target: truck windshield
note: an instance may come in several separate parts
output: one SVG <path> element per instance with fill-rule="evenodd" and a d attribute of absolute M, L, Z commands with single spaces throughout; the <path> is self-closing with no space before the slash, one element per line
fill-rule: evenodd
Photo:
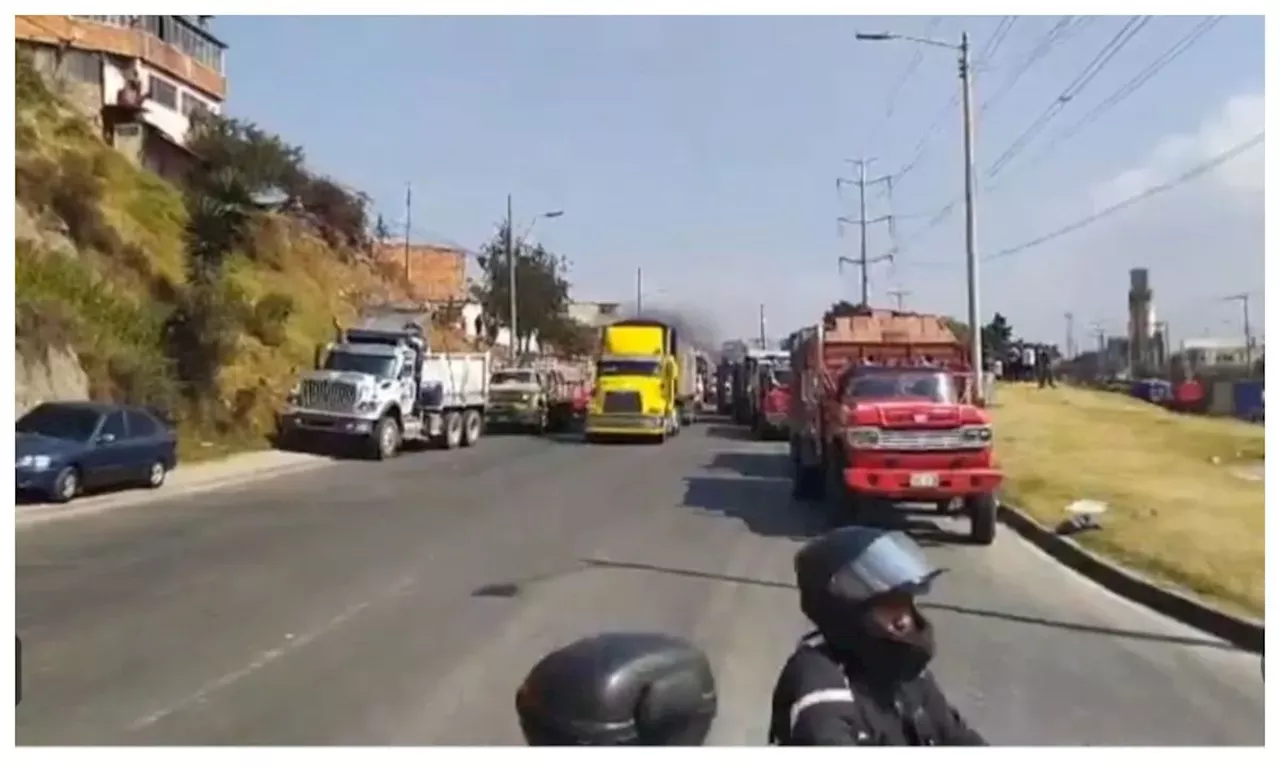
<path fill-rule="evenodd" d="M 324 370 L 356 372 L 368 374 L 383 378 L 389 378 L 394 377 L 396 358 L 387 356 L 357 354 L 341 351 L 333 351 L 326 359 L 323 366 Z"/>
<path fill-rule="evenodd" d="M 494 373 L 491 378 L 491 385 L 520 384 L 529 384 L 534 382 L 534 377 L 532 372 L 526 371 L 505 371 Z"/>
<path fill-rule="evenodd" d="M 660 365 L 658 361 L 644 360 L 603 360 L 598 365 L 598 376 L 602 377 L 609 376 L 623 376 L 654 377 L 660 374 Z"/>
<path fill-rule="evenodd" d="M 792 371 L 788 368 L 774 368 L 771 373 L 771 386 L 778 387 L 787 387 L 790 385 Z"/>
<path fill-rule="evenodd" d="M 950 376 L 935 371 L 925 372 L 905 372 L 864 374 L 852 376 L 846 386 L 845 394 L 852 398 L 886 400 L 923 400 L 935 403 L 948 404 L 958 402 Z"/>

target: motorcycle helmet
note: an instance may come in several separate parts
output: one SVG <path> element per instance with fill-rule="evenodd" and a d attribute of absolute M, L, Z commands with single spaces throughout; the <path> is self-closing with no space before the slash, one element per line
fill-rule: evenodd
<path fill-rule="evenodd" d="M 832 650 L 844 657 L 858 659 L 871 674 L 908 679 L 919 675 L 933 656 L 932 627 L 914 607 L 913 598 L 928 592 L 933 581 L 944 570 L 931 567 L 920 547 L 903 532 L 856 526 L 836 529 L 802 547 L 796 555 L 794 564 L 802 611 Z M 911 599 L 911 632 L 896 632 L 874 619 L 873 607 L 895 597 Z"/>

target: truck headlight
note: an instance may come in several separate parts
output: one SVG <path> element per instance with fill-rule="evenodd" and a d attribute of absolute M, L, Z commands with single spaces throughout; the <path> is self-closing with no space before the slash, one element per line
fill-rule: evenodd
<path fill-rule="evenodd" d="M 16 468 L 32 469 L 36 471 L 44 471 L 48 469 L 51 464 L 51 457 L 47 455 L 38 455 L 25 455 L 18 458 L 16 462 Z"/>
<path fill-rule="evenodd" d="M 990 427 L 966 427 L 961 430 L 960 435 L 962 441 L 967 444 L 978 445 L 990 443 L 992 439 L 992 431 Z"/>
<path fill-rule="evenodd" d="M 357 411 L 361 413 L 369 413 L 375 411 L 378 406 L 378 402 L 374 400 L 364 401 L 357 404 Z"/>
<path fill-rule="evenodd" d="M 854 427 L 846 430 L 845 435 L 846 441 L 849 446 L 855 448 L 866 448 L 878 446 L 880 439 L 880 430 L 873 427 Z"/>

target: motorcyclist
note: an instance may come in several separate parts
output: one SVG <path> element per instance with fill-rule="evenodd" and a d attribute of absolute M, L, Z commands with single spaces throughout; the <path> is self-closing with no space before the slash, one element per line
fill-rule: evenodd
<path fill-rule="evenodd" d="M 981 746 L 987 744 L 948 702 L 927 668 L 934 653 L 933 628 L 916 607 L 915 596 L 925 593 L 940 570 L 930 568 L 921 550 L 904 533 L 864 527 L 848 527 L 835 530 L 805 545 L 794 558 L 802 611 L 817 629 L 804 637 L 782 670 L 774 690 L 769 743 L 781 745 L 910 746 Z"/>

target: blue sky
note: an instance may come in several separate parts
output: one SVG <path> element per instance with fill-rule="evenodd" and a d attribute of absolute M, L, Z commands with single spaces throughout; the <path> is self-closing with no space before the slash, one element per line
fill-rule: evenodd
<path fill-rule="evenodd" d="M 228 44 L 229 110 L 304 146 L 312 166 L 370 194 L 389 221 L 403 221 L 404 184 L 414 183 L 414 236 L 476 246 L 489 236 L 512 192 L 518 224 L 542 210 L 564 209 L 565 217 L 537 225 L 536 238 L 571 258 L 577 299 L 633 301 L 637 266 L 644 270 L 645 303 L 698 312 L 724 336 L 752 334 L 763 302 L 773 336 L 812 322 L 833 300 L 858 297 L 856 273 L 837 271 L 837 256 L 857 254 L 856 232 L 837 237 L 836 216 L 856 214 L 854 189 L 837 199 L 835 177 L 852 173 L 843 158 L 873 156 L 872 177 L 901 170 L 928 134 L 921 162 L 896 183 L 892 201 L 873 197 L 869 215 L 896 214 L 899 258 L 872 269 L 872 303 L 891 305 L 887 290 L 903 287 L 910 307 L 964 315 L 963 220 L 959 210 L 921 237 L 909 237 L 961 192 L 960 110 L 943 111 L 959 86 L 951 53 L 902 43 L 855 43 L 856 30 L 881 30 L 954 39 L 968 29 L 978 53 L 984 51 L 1002 17 L 453 17 L 246 17 L 215 18 L 215 28 Z M 1154 17 L 1052 120 L 979 201 L 978 250 L 989 254 L 1059 228 L 1155 183 L 1164 182 L 1262 130 L 1263 19 L 1226 18 L 1129 98 L 1042 157 L 1038 150 L 1175 43 L 1201 17 Z M 1158 311 L 1176 337 L 1238 334 L 1238 308 L 1218 297 L 1252 290 L 1255 324 L 1262 320 L 1262 147 L 1199 179 L 1046 245 L 982 265 L 983 316 L 1002 311 L 1024 335 L 1062 343 L 1067 311 L 1075 313 L 1078 339 L 1095 323 L 1123 333 L 1128 268 L 1150 267 Z M 983 171 L 1044 111 L 1120 29 L 1126 17 L 1085 17 L 1033 67 L 1018 66 L 1060 17 L 1019 17 L 976 76 L 976 102 L 983 103 L 1019 70 L 1022 75 L 978 122 L 977 161 Z M 881 253 L 894 246 L 884 225 L 872 228 L 870 250 Z M 894 89 L 917 53 L 921 61 L 901 88 Z"/>

